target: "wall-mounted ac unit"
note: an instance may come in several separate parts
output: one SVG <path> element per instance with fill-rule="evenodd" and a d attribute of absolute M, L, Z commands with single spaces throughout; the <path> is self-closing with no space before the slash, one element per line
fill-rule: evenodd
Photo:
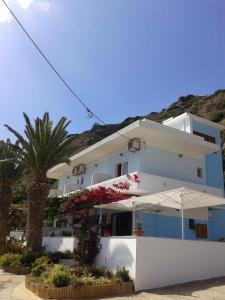
<path fill-rule="evenodd" d="M 72 175 L 80 175 L 85 173 L 85 165 L 83 164 L 82 164 L 75 166 L 72 170 Z"/>
<path fill-rule="evenodd" d="M 128 151 L 133 152 L 140 150 L 140 139 L 138 138 L 132 138 L 134 139 L 130 139 L 128 143 Z"/>

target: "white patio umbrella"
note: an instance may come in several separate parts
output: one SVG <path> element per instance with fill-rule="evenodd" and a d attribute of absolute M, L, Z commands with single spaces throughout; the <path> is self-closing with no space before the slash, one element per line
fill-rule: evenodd
<path fill-rule="evenodd" d="M 189 209 L 200 208 L 204 207 L 215 206 L 225 204 L 225 198 L 216 196 L 203 192 L 196 191 L 185 187 L 180 188 L 156 193 L 138 197 L 133 197 L 127 200 L 123 200 L 113 203 L 96 206 L 97 208 L 101 208 L 113 210 L 132 211 L 133 213 L 133 227 L 135 222 L 135 211 L 147 210 L 153 207 L 161 207 L 173 208 L 181 211 L 181 238 L 184 239 L 184 210 Z"/>

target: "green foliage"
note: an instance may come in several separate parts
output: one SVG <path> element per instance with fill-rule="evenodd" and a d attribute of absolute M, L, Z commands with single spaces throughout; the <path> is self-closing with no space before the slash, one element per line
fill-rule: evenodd
<path fill-rule="evenodd" d="M 24 246 L 20 241 L 12 240 L 13 241 L 9 241 L 6 245 L 5 243 L 4 249 L 4 253 L 11 252 L 9 253 L 21 254 L 24 250 Z"/>
<path fill-rule="evenodd" d="M 138 229 L 142 229 L 143 222 L 142 221 L 140 217 L 138 217 L 136 223 L 136 228 Z"/>
<path fill-rule="evenodd" d="M 72 236 L 72 232 L 67 230 L 63 230 L 62 232 L 62 236 L 67 237 L 71 237 Z"/>
<path fill-rule="evenodd" d="M 60 259 L 72 259 L 73 257 L 73 252 L 72 252 L 68 250 L 66 251 L 62 251 L 50 252 L 46 252 L 46 254 L 45 254 L 49 259 L 52 263 L 58 263 Z"/>
<path fill-rule="evenodd" d="M 47 269 L 48 268 L 48 264 L 43 264 L 45 263 L 41 264 L 40 264 L 32 268 L 31 271 L 32 276 L 36 277 L 40 277 Z"/>
<path fill-rule="evenodd" d="M 37 259 L 38 255 L 35 251 L 34 253 L 31 249 L 27 249 L 22 253 L 21 258 L 21 264 L 26 267 L 30 267 L 35 261 Z"/>
<path fill-rule="evenodd" d="M 9 267 L 13 267 L 17 266 L 17 267 L 21 265 L 21 256 L 20 254 L 10 253 L 6 253 L 0 257 L 0 267 L 4 268 Z"/>
<path fill-rule="evenodd" d="M 123 269 L 117 269 L 116 276 L 118 278 L 122 280 L 122 282 L 127 282 L 131 280 L 130 278 L 129 271 L 124 268 L 126 267 L 121 268 Z"/>
<path fill-rule="evenodd" d="M 93 285 L 97 282 L 96 281 L 95 277 L 91 274 L 87 274 L 85 275 L 80 277 L 81 281 L 83 285 Z"/>
<path fill-rule="evenodd" d="M 86 274 L 87 274 L 87 268 L 83 266 L 75 266 L 71 269 L 73 273 L 76 277 L 80 277 Z"/>
<path fill-rule="evenodd" d="M 221 111 L 213 111 L 215 112 L 211 112 L 208 116 L 208 119 L 211 121 L 215 122 L 219 122 L 224 118 L 225 112 Z"/>
<path fill-rule="evenodd" d="M 61 265 L 54 265 L 48 269 L 47 270 L 47 271 L 42 274 L 42 279 L 43 277 L 44 282 L 51 285 L 52 284 L 57 287 L 65 287 L 69 285 L 70 284 L 73 277 L 73 276 L 69 268 L 65 266 Z"/>
<path fill-rule="evenodd" d="M 17 152 L 13 152 L 20 161 L 20 163 L 25 169 L 28 174 L 32 174 L 34 176 L 40 177 L 40 174 L 45 175 L 48 170 L 56 165 L 60 163 L 70 163 L 69 157 L 74 153 L 74 150 L 72 144 L 75 136 L 68 134 L 66 129 L 70 123 L 65 117 L 61 118 L 54 128 L 53 124 L 49 117 L 49 113 L 45 113 L 42 118 L 36 118 L 33 126 L 28 116 L 24 113 L 25 125 L 25 133 L 26 139 L 19 133 L 11 127 L 7 125 L 5 125 L 10 132 L 17 138 L 18 142 Z"/>
<path fill-rule="evenodd" d="M 17 146 L 11 143 L 9 139 L 6 141 L 0 141 L 0 185 L 4 185 L 12 187 L 12 186 L 20 177 L 22 173 L 22 170 L 17 160 L 18 151 Z"/>
<path fill-rule="evenodd" d="M 53 222 L 56 217 L 60 217 L 62 215 L 61 208 L 64 202 L 65 202 L 65 198 L 53 197 L 49 197 L 47 200 L 45 208 L 45 220 L 49 221 L 53 223 Z"/>
<path fill-rule="evenodd" d="M 95 265 L 91 265 L 93 266 L 88 267 L 87 271 L 93 276 L 97 278 L 101 277 L 106 275 L 106 271 L 105 268 L 96 266 Z"/>
<path fill-rule="evenodd" d="M 46 256 L 42 256 L 37 258 L 36 259 L 32 264 L 32 267 L 34 267 L 45 264 L 47 265 L 50 264 L 51 261 L 50 261 L 49 257 L 45 255 Z"/>
<path fill-rule="evenodd" d="M 18 229 L 19 230 L 24 230 L 26 226 L 27 218 L 27 209 L 25 203 L 21 203 L 19 204 L 13 204 L 10 206 L 8 222 L 8 227 L 9 231 Z"/>

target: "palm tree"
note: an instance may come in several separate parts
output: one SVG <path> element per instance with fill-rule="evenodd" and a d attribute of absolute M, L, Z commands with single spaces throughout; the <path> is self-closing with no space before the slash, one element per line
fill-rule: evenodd
<path fill-rule="evenodd" d="M 74 140 L 74 135 L 69 135 L 66 129 L 70 122 L 64 117 L 59 120 L 55 127 L 49 117 L 49 113 L 45 113 L 42 119 L 38 118 L 34 119 L 34 125 L 32 125 L 28 116 L 24 112 L 25 126 L 25 138 L 15 130 L 9 126 L 5 125 L 16 137 L 18 141 L 18 150 L 20 163 L 24 168 L 29 177 L 27 188 L 28 211 L 26 236 L 27 238 L 27 247 L 31 248 L 35 251 L 41 251 L 42 245 L 42 233 L 44 210 L 47 198 L 49 193 L 49 189 L 47 177 L 47 173 L 49 169 L 60 163 L 71 163 L 69 158 L 74 152 L 73 142 Z"/>
<path fill-rule="evenodd" d="M 16 154 L 15 146 L 8 140 L 6 141 L 0 141 L 0 246 L 4 245 L 6 242 L 7 232 L 7 228 L 9 216 L 9 209 L 13 199 L 12 187 L 18 179 L 21 174 L 21 169 L 17 162 L 15 158 L 15 152 Z"/>

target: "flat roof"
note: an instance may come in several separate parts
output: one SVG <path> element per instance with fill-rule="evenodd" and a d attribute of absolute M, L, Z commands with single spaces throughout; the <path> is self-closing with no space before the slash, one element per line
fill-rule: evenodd
<path fill-rule="evenodd" d="M 59 164 L 48 171 L 48 177 L 58 179 L 71 173 L 71 168 L 79 164 L 89 164 L 97 162 L 113 155 L 128 148 L 127 147 L 128 140 L 134 138 L 140 138 L 142 142 L 145 142 L 159 148 L 189 156 L 200 158 L 205 155 L 219 150 L 219 146 L 206 141 L 201 137 L 179 130 L 175 128 L 152 121 L 151 120 L 143 119 L 134 122 L 126 127 L 96 143 L 91 146 L 72 156 L 70 165 L 65 164 Z"/>
<path fill-rule="evenodd" d="M 198 116 L 192 114 L 187 112 L 184 113 L 176 117 L 172 117 L 164 121 L 163 120 L 163 124 L 168 124 L 173 123 L 180 119 L 182 120 L 183 119 L 186 117 L 190 117 L 192 119 L 209 126 L 216 128 L 220 130 L 224 130 L 225 128 L 225 126 L 222 125 L 211 121 Z"/>

